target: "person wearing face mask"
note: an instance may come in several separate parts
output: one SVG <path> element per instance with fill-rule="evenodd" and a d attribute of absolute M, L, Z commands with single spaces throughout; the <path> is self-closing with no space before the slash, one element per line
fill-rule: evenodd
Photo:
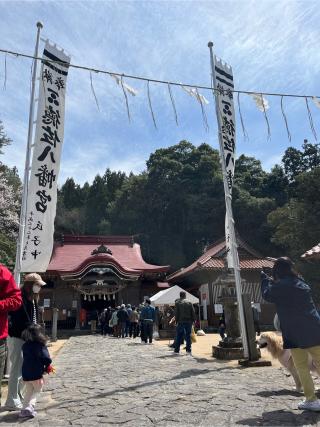
<path fill-rule="evenodd" d="M 22 405 L 19 390 L 22 368 L 22 345 L 25 343 L 21 337 L 23 331 L 32 324 L 38 324 L 38 296 L 42 286 L 46 284 L 42 279 L 40 275 L 36 273 L 28 273 L 24 278 L 23 285 L 21 286 L 22 300 L 22 305 L 18 311 L 10 312 L 9 329 L 9 337 L 8 342 L 9 358 L 11 366 L 9 376 L 7 399 L 5 405 L 8 410 L 18 410 L 22 408 Z"/>

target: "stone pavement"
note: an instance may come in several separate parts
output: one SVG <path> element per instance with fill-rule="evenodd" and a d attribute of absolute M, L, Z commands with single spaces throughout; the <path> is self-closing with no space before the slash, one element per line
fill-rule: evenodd
<path fill-rule="evenodd" d="M 240 368 L 212 360 L 196 358 L 185 355 L 173 356 L 169 349 L 156 345 L 142 345 L 138 340 L 106 338 L 97 335 L 91 336 L 73 337 L 67 342 L 55 360 L 57 373 L 50 377 L 37 406 L 38 416 L 33 420 L 19 421 L 16 413 L 3 412 L 0 416 L 0 426 L 24 424 L 26 426 L 84 426 L 89 427 L 98 425 L 138 427 L 147 426 L 310 426 L 320 425 L 320 414 L 302 412 L 295 409 L 302 396 L 292 390 L 294 381 L 281 370 L 273 367 L 259 368 Z"/>

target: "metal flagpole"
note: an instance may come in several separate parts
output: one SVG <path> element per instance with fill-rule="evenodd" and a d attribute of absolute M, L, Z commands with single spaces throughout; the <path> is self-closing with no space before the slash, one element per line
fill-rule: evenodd
<path fill-rule="evenodd" d="M 233 268 L 235 279 L 236 290 L 239 313 L 241 333 L 245 358 L 249 358 L 249 349 L 248 342 L 242 298 L 241 284 L 240 267 L 238 254 L 236 240 L 232 207 L 232 197 L 228 187 L 226 171 L 226 166 L 224 154 L 222 134 L 221 132 L 220 115 L 217 98 L 217 93 L 215 90 L 215 103 L 218 122 L 218 135 L 220 152 L 220 156 L 222 167 L 226 208 L 230 238 L 230 249 L 233 262 Z M 213 52 L 213 43 L 209 41 L 208 45 L 210 52 L 210 58 L 212 73 L 212 79 L 214 88 L 216 88 L 215 70 Z"/>
<path fill-rule="evenodd" d="M 37 60 L 34 60 L 31 91 L 29 114 L 28 134 L 26 155 L 23 185 L 22 201 L 21 206 L 19 227 L 19 231 L 17 243 L 16 256 L 14 275 L 15 280 L 18 286 L 20 285 L 20 276 L 23 246 L 24 235 L 26 220 L 27 201 L 29 178 L 30 164 L 32 143 L 34 118 L 35 94 L 35 90 L 37 71 Z M 38 52 L 40 36 L 40 32 L 44 25 L 40 22 L 37 22 L 37 35 L 36 39 L 35 52 L 34 56 L 38 58 Z"/>

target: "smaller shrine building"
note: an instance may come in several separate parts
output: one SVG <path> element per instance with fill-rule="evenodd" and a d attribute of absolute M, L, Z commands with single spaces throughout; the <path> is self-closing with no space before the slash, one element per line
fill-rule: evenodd
<path fill-rule="evenodd" d="M 219 298 L 221 293 L 221 287 L 219 283 L 219 278 L 226 267 L 226 249 L 225 238 L 207 247 L 204 253 L 190 265 L 168 276 L 167 279 L 170 284 L 177 284 L 186 289 L 192 291 L 200 297 L 203 315 L 203 319 L 208 322 L 209 326 L 217 326 L 221 312 L 221 307 L 219 302 Z M 265 257 L 252 248 L 242 238 L 238 237 L 237 238 L 242 284 L 242 293 L 246 293 L 250 295 L 252 301 L 261 312 L 260 317 L 260 324 L 272 325 L 275 312 L 273 304 L 270 304 L 263 300 L 260 289 L 260 273 L 263 267 L 273 268 L 274 258 Z"/>
<path fill-rule="evenodd" d="M 109 306 L 113 307 L 123 303 L 127 304 L 138 305 L 147 297 L 152 295 L 168 284 L 162 283 L 169 266 L 159 266 L 146 263 L 142 256 L 140 245 L 134 242 L 133 236 L 83 236 L 65 235 L 55 242 L 51 260 L 47 270 L 43 277 L 47 284 L 42 290 L 40 303 L 44 308 L 44 320 L 49 323 L 52 319 L 52 312 L 53 308 L 59 309 L 58 322 L 58 328 L 79 328 L 83 322 L 83 312 L 99 312 Z"/>

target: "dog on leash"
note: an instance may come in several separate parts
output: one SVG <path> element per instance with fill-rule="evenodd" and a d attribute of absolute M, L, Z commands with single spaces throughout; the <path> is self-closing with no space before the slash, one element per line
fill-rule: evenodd
<path fill-rule="evenodd" d="M 278 360 L 285 369 L 287 369 L 292 376 L 295 382 L 296 387 L 296 391 L 302 391 L 301 382 L 294 364 L 291 352 L 289 349 L 283 349 L 283 342 L 282 337 L 273 332 L 263 332 L 260 336 L 257 342 L 260 348 L 265 348 L 270 353 L 273 358 Z M 310 355 L 309 356 L 309 368 L 311 372 L 317 372 L 318 375 L 320 375 L 320 370 L 317 368 Z"/>

